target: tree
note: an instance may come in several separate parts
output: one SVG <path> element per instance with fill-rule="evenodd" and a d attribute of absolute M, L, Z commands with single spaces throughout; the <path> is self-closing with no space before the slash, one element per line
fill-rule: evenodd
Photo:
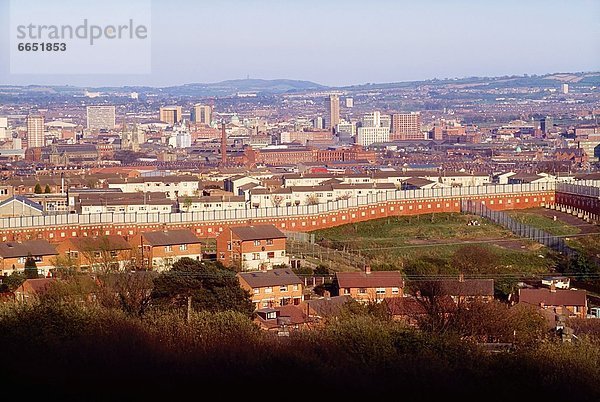
<path fill-rule="evenodd" d="M 12 292 L 16 290 L 27 278 L 24 272 L 12 271 L 11 275 L 3 277 L 2 282 L 8 286 L 8 290 Z"/>
<path fill-rule="evenodd" d="M 44 193 L 49 194 L 51 193 L 51 189 L 49 185 L 48 184 L 45 186 Z"/>
<path fill-rule="evenodd" d="M 183 201 L 183 207 L 185 211 L 185 212 L 189 212 L 191 208 L 192 204 L 192 199 L 189 197 L 185 197 Z"/>
<path fill-rule="evenodd" d="M 274 207 L 280 207 L 284 199 L 284 197 L 280 195 L 275 195 L 271 197 L 271 202 Z"/>
<path fill-rule="evenodd" d="M 306 196 L 306 204 L 309 205 L 318 205 L 319 203 L 319 198 L 315 195 L 317 194 L 310 194 Z"/>
<path fill-rule="evenodd" d="M 249 292 L 241 287 L 234 271 L 227 269 L 219 262 L 209 262 L 199 261 L 184 257 L 176 262 L 170 270 L 159 275 L 154 281 L 154 288 L 151 295 L 152 301 L 159 306 L 183 307 L 187 305 L 189 297 L 191 300 L 191 305 L 194 310 L 203 311 L 223 311 L 232 310 L 240 312 L 250 317 L 253 315 L 254 308 Z"/>
<path fill-rule="evenodd" d="M 38 278 L 38 271 L 36 262 L 34 258 L 31 253 L 29 253 L 24 265 L 24 269 L 26 278 L 29 279 L 34 279 Z"/>
<path fill-rule="evenodd" d="M 465 274 L 484 273 L 492 273 L 495 267 L 497 258 L 489 249 L 481 245 L 475 244 L 468 244 L 457 249 L 452 258 L 451 263 L 460 272 Z"/>
<path fill-rule="evenodd" d="M 42 188 L 40 184 L 41 183 L 37 183 L 35 186 L 34 190 L 35 194 L 41 194 L 42 192 Z"/>

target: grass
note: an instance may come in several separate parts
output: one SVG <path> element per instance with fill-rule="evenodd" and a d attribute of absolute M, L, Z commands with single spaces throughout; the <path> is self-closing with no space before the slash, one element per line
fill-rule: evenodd
<path fill-rule="evenodd" d="M 374 270 L 380 267 L 402 267 L 415 259 L 434 258 L 447 265 L 456 251 L 465 245 L 475 243 L 480 244 L 494 254 L 502 270 L 525 272 L 546 272 L 554 266 L 555 262 L 546 248 L 530 240 L 519 238 L 507 229 L 476 216 L 459 214 L 429 214 L 429 215 L 393 217 L 351 224 L 315 231 L 315 238 L 322 245 L 340 250 L 356 253 L 368 258 Z M 470 221 L 476 219 L 480 222 L 480 226 L 468 225 Z"/>
<path fill-rule="evenodd" d="M 543 230 L 551 234 L 561 236 L 567 236 L 576 234 L 580 232 L 580 229 L 559 220 L 555 221 L 552 218 L 535 213 L 537 212 L 524 211 L 508 211 L 507 213 L 518 222 Z"/>

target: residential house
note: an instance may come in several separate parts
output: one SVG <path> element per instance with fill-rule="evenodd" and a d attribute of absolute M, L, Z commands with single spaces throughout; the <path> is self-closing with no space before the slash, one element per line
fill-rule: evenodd
<path fill-rule="evenodd" d="M 237 209 L 246 209 L 246 204 L 244 196 L 234 196 L 217 195 L 213 196 L 189 197 L 178 198 L 178 210 L 181 212 L 194 212 L 219 211 Z"/>
<path fill-rule="evenodd" d="M 494 299 L 494 279 L 466 279 L 460 274 L 459 279 L 453 280 L 452 279 L 436 281 L 435 283 L 439 288 L 437 289 L 441 295 L 446 295 L 451 297 L 456 304 L 478 301 L 483 302 L 488 302 Z"/>
<path fill-rule="evenodd" d="M 24 271 L 26 260 L 30 254 L 35 260 L 39 275 L 47 276 L 50 269 L 54 268 L 54 264 L 53 260 L 58 254 L 56 248 L 46 240 L 30 240 L 22 242 L 4 242 L 0 243 L 0 275 L 10 275 L 15 271 L 22 272 Z"/>
<path fill-rule="evenodd" d="M 531 289 L 523 288 L 518 290 L 518 303 L 522 303 L 536 306 L 542 309 L 552 311 L 557 315 L 563 315 L 569 317 L 586 318 L 587 314 L 587 293 L 585 290 L 565 289 L 557 289 L 551 285 L 550 289 L 546 288 Z"/>
<path fill-rule="evenodd" d="M 108 181 L 108 188 L 120 188 L 124 193 L 147 192 L 157 192 L 164 193 L 166 197 L 172 200 L 177 200 L 178 197 L 191 196 L 197 195 L 199 190 L 199 182 L 198 177 L 191 175 L 173 175 L 171 176 L 154 176 L 134 178 L 113 179 Z"/>
<path fill-rule="evenodd" d="M 234 266 L 246 271 L 263 269 L 271 269 L 275 266 L 280 265 L 289 265 L 289 258 L 286 254 L 286 235 L 273 225 L 254 225 L 252 226 L 245 226 L 229 227 L 219 234 L 216 240 L 216 248 L 218 260 L 227 266 Z"/>
<path fill-rule="evenodd" d="M 116 213 L 133 213 L 138 214 L 157 213 L 162 214 L 171 213 L 173 209 L 173 201 L 167 197 L 164 193 L 158 192 L 136 192 L 132 193 L 112 192 L 91 192 L 89 193 L 80 193 L 76 198 L 75 203 L 75 208 L 78 213 L 83 214 Z"/>
<path fill-rule="evenodd" d="M 241 287 L 249 291 L 256 310 L 263 308 L 272 308 L 289 305 L 299 305 L 303 300 L 303 284 L 301 279 L 289 268 L 281 268 L 267 271 L 249 272 L 241 272 L 237 274 Z"/>
<path fill-rule="evenodd" d="M 309 326 L 310 320 L 298 306 L 294 305 L 286 305 L 273 308 L 261 308 L 256 311 L 256 318 L 253 320 L 263 329 L 276 332 L 281 336 L 288 336 L 290 330 L 306 329 Z"/>
<path fill-rule="evenodd" d="M 387 297 L 402 297 L 404 284 L 401 271 L 372 271 L 368 265 L 364 272 L 336 272 L 334 284 L 339 290 L 339 295 L 347 295 L 360 302 L 380 302 Z"/>
<path fill-rule="evenodd" d="M 201 260 L 202 257 L 201 244 L 200 240 L 191 230 L 184 229 L 180 230 L 168 230 L 148 232 L 143 232 L 130 239 L 130 243 L 133 247 L 133 251 L 140 260 L 143 266 L 151 269 L 160 271 L 170 269 L 172 265 L 180 259 L 186 257 L 196 260 Z"/>
<path fill-rule="evenodd" d="M 23 196 L 17 195 L 6 199 L 0 202 L 0 217 L 12 217 L 35 216 L 40 216 L 44 214 L 44 209 L 42 205 Z"/>
<path fill-rule="evenodd" d="M 319 323 L 325 320 L 337 317 L 341 314 L 345 305 L 353 299 L 349 295 L 333 296 L 327 295 L 321 298 L 305 300 L 300 307 L 310 320 L 312 323 Z"/>
<path fill-rule="evenodd" d="M 30 300 L 34 300 L 41 295 L 44 294 L 57 279 L 53 278 L 39 278 L 37 279 L 27 279 L 15 290 L 14 294 L 16 300 L 22 302 L 26 302 Z"/>
<path fill-rule="evenodd" d="M 407 296 L 405 297 L 393 297 L 384 299 L 387 309 L 392 319 L 396 321 L 400 321 L 412 326 L 417 326 L 422 318 L 426 317 L 428 313 L 428 308 L 427 303 L 412 296 Z M 457 307 L 451 296 L 441 296 L 436 300 L 438 312 L 439 313 L 443 312 L 446 316 L 455 311 Z"/>
<path fill-rule="evenodd" d="M 98 237 L 78 237 L 66 239 L 58 244 L 56 248 L 60 256 L 65 258 L 70 263 L 80 268 L 106 271 L 115 269 L 119 270 L 127 266 L 132 260 L 132 246 L 128 243 L 124 237 L 117 235 L 107 235 Z"/>

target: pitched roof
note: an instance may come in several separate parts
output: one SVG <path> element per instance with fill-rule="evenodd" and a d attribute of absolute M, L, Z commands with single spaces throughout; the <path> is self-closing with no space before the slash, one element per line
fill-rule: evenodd
<path fill-rule="evenodd" d="M 17 292 L 32 294 L 41 294 L 46 292 L 52 283 L 53 283 L 58 279 L 54 278 L 38 278 L 36 279 L 29 279 L 25 280 L 21 286 L 17 290 Z"/>
<path fill-rule="evenodd" d="M 305 303 L 313 310 L 316 315 L 320 317 L 333 316 L 339 314 L 343 306 L 352 299 L 349 295 L 339 295 L 341 296 L 325 297 L 323 298 L 306 300 Z"/>
<path fill-rule="evenodd" d="M 338 283 L 340 288 L 365 288 L 388 287 L 398 287 L 400 288 L 404 286 L 404 282 L 400 271 L 374 271 L 369 273 L 361 272 L 337 272 L 336 275 Z"/>
<path fill-rule="evenodd" d="M 43 212 L 43 206 L 40 204 L 33 201 L 28 198 L 21 196 L 18 195 L 11 197 L 1 202 L 0 203 L 0 207 L 10 204 L 12 202 L 20 202 L 26 205 L 31 208 L 35 209 L 41 212 Z"/>
<path fill-rule="evenodd" d="M 255 288 L 287 285 L 302 284 L 301 279 L 289 268 L 283 268 L 281 269 L 275 269 L 266 271 L 246 272 L 238 273 L 239 277 L 245 281 L 250 287 Z"/>
<path fill-rule="evenodd" d="M 519 289 L 519 293 L 518 298 L 520 303 L 525 303 L 534 305 L 563 306 L 586 306 L 586 290 L 573 290 L 557 289 L 554 291 L 544 288 L 540 288 L 538 289 Z"/>
<path fill-rule="evenodd" d="M 390 298 L 384 298 L 384 302 L 386 303 L 388 310 L 392 316 L 415 316 L 427 314 L 427 310 L 422 302 L 413 297 L 392 297 Z M 445 310 L 443 311 L 450 312 L 456 310 L 456 305 L 450 296 L 442 296 L 439 300 L 439 306 Z"/>
<path fill-rule="evenodd" d="M 278 307 L 261 309 L 256 312 L 262 313 L 275 312 L 277 313 L 277 318 L 273 319 L 264 319 L 261 314 L 257 314 L 256 321 L 266 329 L 276 329 L 283 325 L 299 325 L 308 322 L 308 319 L 302 310 L 298 307 L 294 305 L 286 305 Z"/>
<path fill-rule="evenodd" d="M 58 253 L 53 245 L 45 240 L 30 240 L 23 242 L 6 242 L 0 243 L 0 256 L 4 258 L 27 257 L 30 253 L 34 256 L 53 255 L 57 255 Z"/>
<path fill-rule="evenodd" d="M 256 225 L 252 226 L 244 226 L 232 227 L 230 228 L 234 235 L 238 237 L 241 241 L 254 240 L 272 239 L 281 238 L 286 238 L 286 235 L 278 229 L 273 225 Z"/>
<path fill-rule="evenodd" d="M 107 235 L 105 236 L 97 237 L 93 237 L 73 238 L 69 240 L 80 250 L 106 250 L 104 251 L 113 250 L 127 250 L 133 248 L 122 236 L 116 235 Z"/>
<path fill-rule="evenodd" d="M 198 244 L 202 242 L 200 240 L 192 231 L 183 229 L 184 230 L 172 230 L 149 232 L 142 233 L 145 243 L 155 246 L 177 245 L 182 244 Z"/>
<path fill-rule="evenodd" d="M 444 280 L 439 282 L 441 286 L 441 291 L 445 294 L 452 296 L 494 296 L 494 279 L 465 279 L 463 280 Z"/>

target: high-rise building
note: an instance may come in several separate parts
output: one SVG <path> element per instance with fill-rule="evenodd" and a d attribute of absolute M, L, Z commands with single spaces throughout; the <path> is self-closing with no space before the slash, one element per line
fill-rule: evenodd
<path fill-rule="evenodd" d="M 421 131 L 421 116 L 419 112 L 413 112 L 409 113 L 400 113 L 392 114 L 391 119 L 391 140 L 412 140 L 423 139 L 424 135 Z"/>
<path fill-rule="evenodd" d="M 563 83 L 562 85 L 561 83 L 561 92 L 564 94 L 568 94 L 569 90 L 569 85 L 567 83 Z"/>
<path fill-rule="evenodd" d="M 8 131 L 8 118 L 6 117 L 0 117 L 0 140 L 3 140 L 8 139 L 9 132 Z"/>
<path fill-rule="evenodd" d="M 327 113 L 326 124 L 325 128 L 333 129 L 339 123 L 340 119 L 340 113 L 339 96 L 334 94 L 330 95 L 328 100 L 326 103 Z"/>
<path fill-rule="evenodd" d="M 325 128 L 323 119 L 321 116 L 317 116 L 312 120 L 313 124 L 313 128 L 318 129 L 323 129 Z"/>
<path fill-rule="evenodd" d="M 87 106 L 87 128 L 92 130 L 107 129 L 114 129 L 115 125 L 115 106 L 101 105 L 96 106 Z"/>
<path fill-rule="evenodd" d="M 389 127 L 359 127 L 357 131 L 356 139 L 356 143 L 363 146 L 368 146 L 374 143 L 383 142 L 388 142 L 390 135 L 390 131 Z"/>
<path fill-rule="evenodd" d="M 347 108 L 352 108 L 353 106 L 353 98 L 350 97 L 345 99 L 345 103 Z"/>
<path fill-rule="evenodd" d="M 549 132 L 553 127 L 554 123 L 553 122 L 553 118 L 549 116 L 546 116 L 540 120 L 540 130 L 545 134 Z"/>
<path fill-rule="evenodd" d="M 28 148 L 41 147 L 45 146 L 44 129 L 44 117 L 41 115 L 35 115 L 31 114 L 26 117 L 27 128 Z"/>
<path fill-rule="evenodd" d="M 182 106 L 166 106 L 160 108 L 159 115 L 159 120 L 168 124 L 171 125 L 181 122 L 182 118 Z"/>
<path fill-rule="evenodd" d="M 198 103 L 193 106 L 191 113 L 191 118 L 192 122 L 201 124 L 210 125 L 212 120 L 212 106 L 208 105 L 203 105 Z"/>
<path fill-rule="evenodd" d="M 378 111 L 373 112 L 365 114 L 362 119 L 361 124 L 364 127 L 386 127 L 389 129 L 391 124 L 391 120 L 389 115 L 383 115 Z"/>

